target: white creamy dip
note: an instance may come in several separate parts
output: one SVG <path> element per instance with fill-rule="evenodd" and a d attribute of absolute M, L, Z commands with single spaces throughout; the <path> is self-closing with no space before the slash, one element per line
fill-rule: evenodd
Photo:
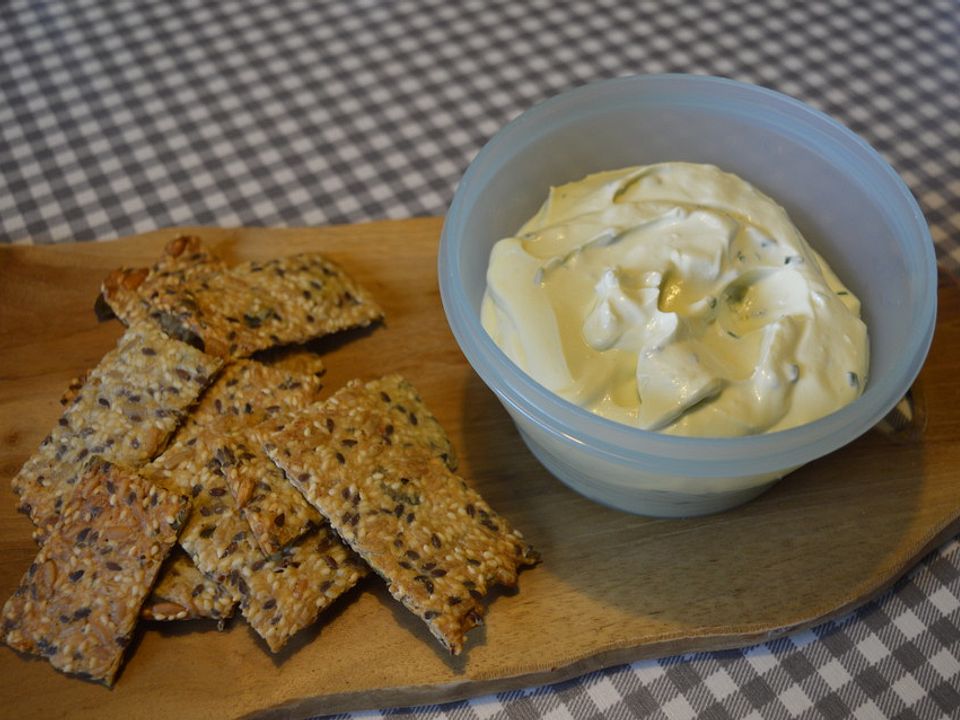
<path fill-rule="evenodd" d="M 862 393 L 868 372 L 868 338 L 858 302 L 805 240 L 780 206 L 742 179 L 705 164 L 666 163 L 593 174 L 577 182 L 553 188 L 541 209 L 512 237 L 501 240 L 492 249 L 481 315 L 483 327 L 506 354 L 535 380 L 559 395 L 602 416 L 646 429 L 691 436 L 737 436 L 785 429 L 815 420 L 853 401 Z"/>

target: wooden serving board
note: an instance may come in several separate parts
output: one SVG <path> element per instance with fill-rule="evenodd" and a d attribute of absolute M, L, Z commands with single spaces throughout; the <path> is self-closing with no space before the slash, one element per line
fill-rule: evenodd
<path fill-rule="evenodd" d="M 644 658 L 751 644 L 840 615 L 880 593 L 923 555 L 960 529 L 960 448 L 960 291 L 951 285 L 941 287 L 938 332 L 920 382 L 927 400 L 927 429 L 895 440 L 875 432 L 793 474 L 755 502 L 718 516 L 686 520 L 644 519 L 595 505 L 572 492 L 542 469 L 524 447 L 504 410 L 466 363 L 448 330 L 440 303 L 435 271 L 440 219 L 419 219 L 320 229 L 194 229 L 231 259 L 263 258 L 306 250 L 326 252 L 374 292 L 389 315 L 385 326 L 321 342 L 331 391 L 350 378 L 396 371 L 409 376 L 450 433 L 462 455 L 462 474 L 543 553 L 544 564 L 521 575 L 519 592 L 495 596 L 484 627 L 473 632 L 463 657 L 449 658 L 419 621 L 393 601 L 374 577 L 340 600 L 319 624 L 299 634 L 280 655 L 272 655 L 241 619 L 219 633 L 210 623 L 143 624 L 114 690 L 60 675 L 46 663 L 0 647 L 0 706 L 9 717 L 141 718 L 299 717 L 352 709 L 436 702 L 565 679 L 602 667 Z M 59 416 L 58 398 L 70 378 L 95 364 L 121 334 L 118 322 L 97 323 L 91 310 L 101 278 L 113 267 L 147 265 L 175 232 L 166 230 L 113 242 L 52 247 L 0 247 L 0 602 L 10 594 L 35 553 L 28 520 L 15 512 L 9 481 Z"/>

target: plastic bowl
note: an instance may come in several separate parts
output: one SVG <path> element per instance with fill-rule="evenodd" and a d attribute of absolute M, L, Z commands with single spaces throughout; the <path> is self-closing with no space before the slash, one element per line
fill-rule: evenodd
<path fill-rule="evenodd" d="M 928 228 L 916 201 L 891 167 L 863 140 L 827 116 L 783 94 L 730 80 L 703 76 L 657 75 L 609 80 L 577 88 L 535 106 L 501 129 L 477 155 L 461 180 L 444 223 L 439 252 L 439 281 L 443 304 L 451 329 L 470 364 L 505 406 L 531 451 L 556 477 L 589 498 L 634 513 L 668 517 L 698 515 L 725 510 L 753 498 L 785 474 L 852 441 L 877 423 L 902 397 L 920 370 L 932 339 L 936 310 L 936 263 Z M 871 342 L 870 376 L 864 393 L 857 401 L 820 420 L 786 431 L 732 439 L 675 437 L 622 425 L 595 415 L 549 392 L 512 363 L 485 333 L 478 318 L 490 250 L 498 239 L 513 234 L 540 206 L 550 186 L 572 181 L 596 171 L 671 160 L 711 163 L 742 177 L 782 204 L 803 233 L 862 302 Z"/>

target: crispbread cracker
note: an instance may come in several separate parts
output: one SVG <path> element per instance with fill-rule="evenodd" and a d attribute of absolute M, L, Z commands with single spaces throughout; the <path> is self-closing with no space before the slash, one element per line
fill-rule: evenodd
<path fill-rule="evenodd" d="M 221 439 L 216 433 L 203 433 L 190 439 L 186 445 L 173 447 L 148 467 L 149 477 L 161 485 L 186 490 L 193 498 L 194 510 L 180 537 L 180 543 L 201 571 L 227 588 L 240 604 L 242 615 L 275 653 L 296 633 L 316 621 L 320 613 L 341 594 L 353 586 L 367 571 L 357 557 L 337 539 L 328 526 L 324 525 L 306 534 L 274 556 L 266 557 L 255 542 L 249 525 L 239 511 L 225 484 L 221 460 L 225 455 Z"/>
<path fill-rule="evenodd" d="M 331 396 L 322 405 L 316 404 L 307 407 L 299 414 L 299 418 L 319 418 L 346 448 L 350 448 L 359 435 L 378 437 L 388 444 L 413 445 L 424 447 L 445 462 L 452 471 L 458 466 L 456 452 L 445 431 L 423 402 L 416 388 L 401 376 L 394 374 L 370 381 L 352 380 Z M 282 416 L 276 423 L 266 422 L 260 428 L 261 440 L 268 441 L 270 433 L 282 431 L 287 418 Z"/>
<path fill-rule="evenodd" d="M 286 342 L 301 342 L 349 328 L 364 327 L 381 318 L 383 314 L 370 293 L 347 275 L 336 263 L 317 253 L 305 253 L 263 261 L 248 262 L 234 268 L 232 274 L 245 280 L 256 290 L 273 299 L 277 309 L 284 317 L 289 328 L 285 337 Z M 308 335 L 295 328 L 307 328 Z"/>
<path fill-rule="evenodd" d="M 141 608 L 141 618 L 157 621 L 168 621 L 192 619 L 215 619 L 221 623 L 232 616 L 236 603 L 231 593 L 220 584 L 208 578 L 197 569 L 192 560 L 181 548 L 177 547 L 171 553 L 161 570 L 156 584 Z"/>
<path fill-rule="evenodd" d="M 243 616 L 274 652 L 278 652 L 296 632 L 315 623 L 321 613 L 341 595 L 350 589 L 369 572 L 365 564 L 343 544 L 327 524 L 303 536 L 270 559 L 256 561 L 245 579 L 249 590 L 242 605 Z M 249 549 L 256 551 L 252 543 Z"/>
<path fill-rule="evenodd" d="M 200 283 L 180 285 L 176 294 L 161 296 L 152 301 L 152 305 L 161 316 L 175 318 L 183 333 L 199 338 L 207 352 L 223 357 L 242 358 L 262 349 L 294 341 L 285 339 L 282 330 L 285 319 L 276 309 L 272 298 L 253 291 L 248 283 L 228 271 L 204 280 Z M 313 336 L 307 335 L 301 341 Z"/>
<path fill-rule="evenodd" d="M 176 293 L 181 285 L 190 282 L 202 283 L 205 279 L 226 270 L 225 264 L 205 248 L 199 238 L 192 236 L 178 236 L 168 242 L 160 259 L 152 268 L 121 268 L 110 273 L 101 285 L 101 294 L 96 305 L 98 317 L 108 319 L 109 315 L 101 304 L 101 298 L 111 312 L 126 325 L 141 321 L 152 321 L 173 336 L 197 347 L 199 339 L 183 332 L 175 317 L 164 316 L 155 306 L 155 300 L 159 297 Z"/>
<path fill-rule="evenodd" d="M 322 384 L 315 375 L 308 375 L 282 368 L 274 367 L 250 360 L 239 360 L 227 364 L 223 371 L 203 395 L 178 433 L 178 438 L 189 437 L 195 428 L 204 429 L 213 425 L 227 432 L 243 428 L 251 428 L 273 417 L 297 411 L 317 401 Z"/>
<path fill-rule="evenodd" d="M 321 522 L 321 517 L 286 480 L 250 435 L 250 429 L 266 420 L 294 413 L 316 402 L 322 385 L 316 376 L 305 375 L 247 360 L 229 364 L 203 396 L 176 436 L 176 442 L 181 443 L 199 433 L 220 433 L 224 453 L 221 459 L 227 485 L 265 554 L 272 555 Z"/>
<path fill-rule="evenodd" d="M 344 394 L 337 393 L 322 407 L 331 413 L 311 412 L 265 440 L 265 449 L 290 480 L 325 517 L 346 543 L 386 580 L 392 595 L 426 622 L 432 633 L 454 654 L 461 652 L 466 631 L 481 622 L 484 607 L 480 602 L 492 584 L 515 585 L 519 566 L 537 563 L 539 555 L 483 499 L 437 457 L 436 449 L 408 439 L 397 424 L 390 430 L 372 420 L 372 408 L 362 408 L 353 414 L 344 399 L 364 386 L 352 383 Z M 393 396 L 381 403 L 388 413 Z"/>
<path fill-rule="evenodd" d="M 445 432 L 425 405 L 414 387 L 397 374 L 368 382 L 352 381 L 338 391 L 325 404 L 287 403 L 295 413 L 279 412 L 256 429 L 261 442 L 257 442 L 247 433 L 224 444 L 231 452 L 223 466 L 226 481 L 265 553 L 271 554 L 313 525 L 321 524 L 321 516 L 290 483 L 276 465 L 264 455 L 261 444 L 272 433 L 281 431 L 291 418 L 321 413 L 325 423 L 349 430 L 343 441 L 349 445 L 358 433 L 376 435 L 400 444 L 415 444 L 428 449 L 454 469 L 457 456 Z"/>
<path fill-rule="evenodd" d="M 36 536 L 41 540 L 56 522 L 63 504 L 72 492 L 81 464 L 93 455 L 131 467 L 143 465 L 162 449 L 188 409 L 219 370 L 221 361 L 183 343 L 169 338 L 149 323 L 137 323 L 128 328 L 117 344 L 88 375 L 80 388 L 68 391 L 72 398 L 58 422 L 37 451 L 22 467 L 11 483 L 19 499 L 19 510 L 27 514 L 37 527 Z"/>
<path fill-rule="evenodd" d="M 220 438 L 220 459 L 225 481 L 238 507 L 250 526 L 254 539 L 266 555 L 277 553 L 299 537 L 323 522 L 320 515 L 287 480 L 282 472 L 266 455 L 258 442 L 246 433 L 238 432 Z"/>
<path fill-rule="evenodd" d="M 166 555 L 176 541 L 177 533 L 190 506 L 186 498 L 157 487 L 131 470 L 94 459 L 83 472 L 71 498 L 65 504 L 59 524 L 55 526 L 15 592 L 3 608 L 3 640 L 15 649 L 44 656 L 60 671 L 85 676 L 111 686 L 138 616 L 140 606 L 146 596 Z"/>
<path fill-rule="evenodd" d="M 197 238 L 178 238 L 168 246 L 165 258 L 152 269 L 113 271 L 102 284 L 101 296 L 119 318 L 127 321 L 150 319 L 170 334 L 217 356 L 239 358 L 273 346 L 299 343 L 343 329 L 366 326 L 382 317 L 382 312 L 368 292 L 352 280 L 335 264 L 318 254 L 304 254 L 263 262 L 250 262 L 226 270 L 220 261 L 206 253 Z"/>

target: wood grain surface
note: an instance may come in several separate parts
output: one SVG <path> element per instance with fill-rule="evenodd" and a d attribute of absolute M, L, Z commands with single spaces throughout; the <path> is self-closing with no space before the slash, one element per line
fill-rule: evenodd
<path fill-rule="evenodd" d="M 301 717 L 350 709 L 435 702 L 559 680 L 617 663 L 690 651 L 736 647 L 771 638 L 845 612 L 881 592 L 929 550 L 960 529 L 960 483 L 956 483 L 960 432 L 960 290 L 941 286 L 939 327 L 919 384 L 927 400 L 927 429 L 895 440 L 874 431 L 828 457 L 804 467 L 748 506 L 716 516 L 686 520 L 644 519 L 598 506 L 573 493 L 543 470 L 524 447 L 502 407 L 466 364 L 445 323 L 436 282 L 436 250 L 441 222 L 433 218 L 318 229 L 194 229 L 234 261 L 308 251 L 325 251 L 374 292 L 388 313 L 386 325 L 316 343 L 328 366 L 327 391 L 349 379 L 397 371 L 409 376 L 450 433 L 462 456 L 462 474 L 543 553 L 544 564 L 521 575 L 519 592 L 498 594 L 490 604 L 485 627 L 473 632 L 461 658 L 448 657 L 418 620 L 394 602 L 374 577 L 339 601 L 319 624 L 299 634 L 281 654 L 273 656 L 240 619 L 221 632 L 201 621 L 165 625 L 142 623 L 114 690 L 59 675 L 46 663 L 0 647 L 0 706 L 8 717 L 146 718 Z M 97 323 L 91 310 L 101 278 L 115 266 L 148 264 L 175 231 L 165 230 L 109 243 L 0 249 L 0 602 L 10 594 L 35 553 L 28 520 L 15 512 L 9 480 L 59 417 L 58 399 L 69 379 L 97 362 L 121 333 L 118 322 Z"/>

